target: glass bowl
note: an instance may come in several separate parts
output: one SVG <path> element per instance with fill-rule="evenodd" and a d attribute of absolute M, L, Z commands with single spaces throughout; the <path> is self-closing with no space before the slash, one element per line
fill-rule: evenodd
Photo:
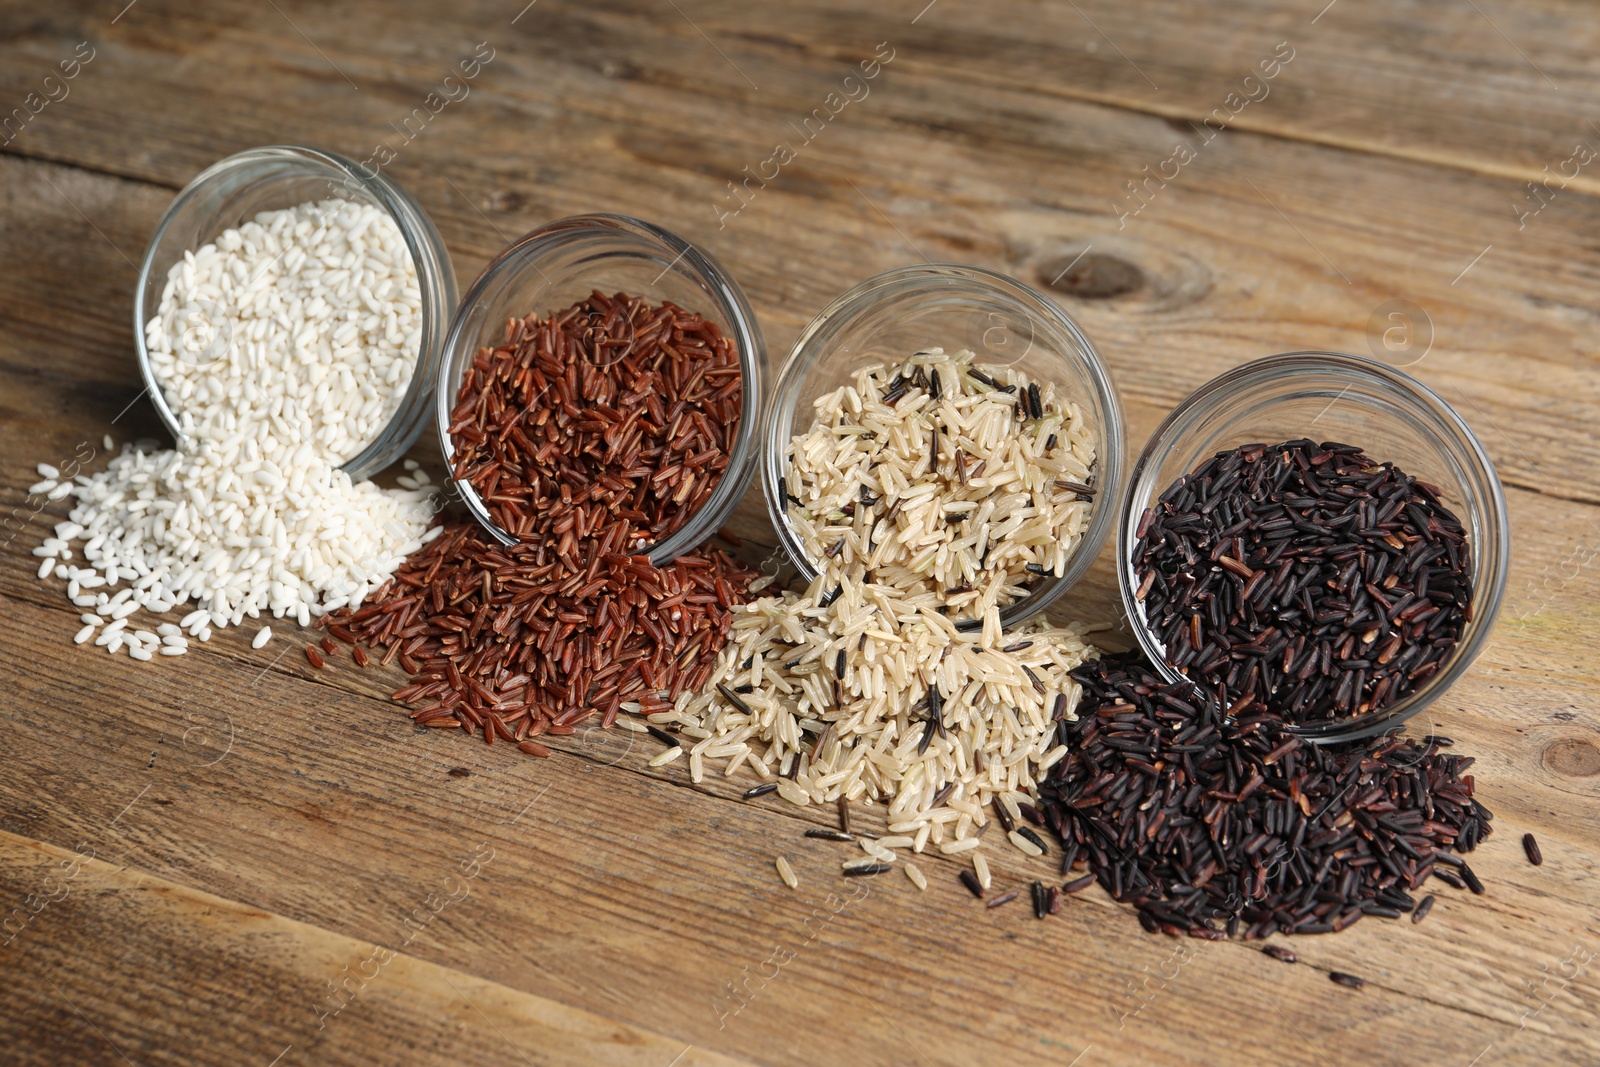
<path fill-rule="evenodd" d="M 652 562 L 661 566 L 702 542 L 724 523 L 743 497 L 755 470 L 755 444 L 762 411 L 765 347 L 755 315 L 741 289 L 715 259 L 669 231 L 632 217 L 604 213 L 566 217 L 530 232 L 500 253 L 469 288 L 450 326 L 439 373 L 435 410 L 436 428 L 448 468 L 454 470 L 454 446 L 448 432 L 450 414 L 470 362 L 481 348 L 501 343 L 507 320 L 559 310 L 587 297 L 592 291 L 621 292 L 656 303 L 670 301 L 713 322 L 738 351 L 742 377 L 741 420 L 727 467 L 713 492 L 681 528 L 647 551 Z M 453 482 L 467 509 L 480 524 L 505 545 L 516 540 L 493 521 L 473 485 L 464 481 Z"/>
<path fill-rule="evenodd" d="M 276 145 L 247 150 L 222 159 L 199 174 L 178 194 L 158 224 L 142 262 L 134 307 L 134 331 L 140 370 L 153 405 L 176 440 L 182 438 L 181 424 L 154 375 L 146 340 L 147 323 L 157 315 L 170 270 L 189 253 L 263 212 L 331 198 L 380 206 L 396 221 L 416 267 L 422 304 L 422 335 L 417 361 L 406 392 L 387 425 L 342 467 L 356 481 L 389 466 L 409 449 L 424 428 L 446 326 L 457 302 L 458 289 L 449 254 L 433 224 L 413 198 L 380 172 L 335 154 L 302 146 Z M 212 347 L 219 341 L 213 327 L 202 341 Z"/>
<path fill-rule="evenodd" d="M 1060 577 L 1047 576 L 1025 597 L 1000 608 L 1000 624 L 1007 629 L 1046 609 L 1086 573 L 1113 529 L 1125 447 L 1122 414 L 1109 377 L 1088 338 L 1052 301 L 1020 282 L 998 273 L 966 265 L 923 265 L 895 269 L 861 282 L 831 302 L 803 329 L 779 375 L 770 412 L 763 455 L 763 488 L 771 520 L 785 553 L 808 583 L 820 573 L 790 522 L 779 485 L 798 418 L 807 424 L 816 398 L 850 382 L 857 370 L 874 363 L 893 364 L 922 349 L 939 345 L 948 352 L 970 349 L 981 363 L 1012 367 L 1036 381 L 1050 381 L 1091 418 L 1095 425 L 1094 503 L 1082 541 Z M 979 620 L 963 619 L 961 628 L 977 627 Z"/>
<path fill-rule="evenodd" d="M 1131 625 L 1143 649 L 1159 671 L 1175 684 L 1188 679 L 1167 665 L 1163 647 L 1146 622 L 1138 596 L 1133 560 L 1140 518 L 1175 481 L 1217 453 L 1248 443 L 1275 443 L 1303 438 L 1361 446 L 1374 461 L 1387 461 L 1442 489 L 1441 501 L 1460 519 L 1468 535 L 1473 584 L 1472 617 L 1450 657 L 1419 690 L 1389 706 L 1350 719 L 1294 725 L 1293 730 L 1310 741 L 1335 742 L 1355 740 L 1393 729 L 1436 701 L 1468 668 L 1486 643 L 1502 602 L 1508 569 L 1509 531 L 1505 497 L 1491 461 L 1468 426 L 1440 396 L 1408 375 L 1369 358 L 1323 351 L 1304 351 L 1269 356 L 1230 370 L 1195 390 L 1166 417 L 1147 443 L 1132 472 L 1123 505 L 1118 540 L 1118 574 L 1122 599 Z"/>

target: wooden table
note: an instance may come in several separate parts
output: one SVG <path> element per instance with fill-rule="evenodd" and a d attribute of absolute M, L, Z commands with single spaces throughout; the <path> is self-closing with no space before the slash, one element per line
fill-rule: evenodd
<path fill-rule="evenodd" d="M 674 1064 L 1595 1063 L 1600 1060 L 1597 594 L 1600 220 L 1600 25 L 1584 5 L 1555 0 L 1192 4 L 899 1 L 864 12 L 840 0 L 762 6 L 706 0 L 311 5 L 301 0 L 10 5 L 0 15 L 0 236 L 0 502 L 9 515 L 0 563 L 4 768 L 0 781 L 0 1058 L 17 1064 L 580 1063 Z M 1015 907 L 984 911 L 956 884 L 954 861 L 929 857 L 927 894 L 897 875 L 855 885 L 836 878 L 834 852 L 798 837 L 832 813 L 736 799 L 741 781 L 693 785 L 620 732 L 573 735 L 548 762 L 415 728 L 386 698 L 398 672 L 307 668 L 294 627 L 257 652 L 247 630 L 222 632 L 188 657 L 143 664 L 69 644 L 76 615 L 29 554 L 66 508 L 28 501 L 35 465 L 161 430 L 139 390 L 129 328 L 137 261 L 174 191 L 222 155 L 277 141 L 304 143 L 367 159 L 381 142 L 396 153 L 384 169 L 421 199 L 467 279 L 521 231 L 568 213 L 610 209 L 657 220 L 716 253 L 748 289 L 777 362 L 802 324 L 833 295 L 870 273 L 919 260 L 976 262 L 1047 289 L 1094 339 L 1120 387 L 1135 444 L 1183 394 L 1241 360 L 1303 346 L 1387 354 L 1455 403 L 1492 452 L 1511 502 L 1514 557 L 1505 613 L 1487 653 L 1426 719 L 1470 754 L 1497 831 L 1474 858 L 1488 895 L 1443 894 L 1430 919 L 1293 941 L 1301 964 L 1288 967 L 1241 943 L 1174 942 L 1142 933 L 1130 912 L 1093 889 L 1046 923 Z M 1116 620 L 1109 552 L 1066 609 L 1075 618 Z M 473 53 L 493 58 L 435 115 L 426 96 Z M 997 879 L 1015 883 L 1036 873 L 1014 852 L 990 849 Z M 734 529 L 770 543 L 754 494 Z M 778 850 L 793 857 L 802 888 L 789 892 L 771 869 Z M 1545 865 L 1529 866 L 1517 841 L 1536 831 Z M 1359 993 L 1329 983 L 1332 968 L 1367 977 Z M 845 80 L 876 56 L 872 79 Z"/>

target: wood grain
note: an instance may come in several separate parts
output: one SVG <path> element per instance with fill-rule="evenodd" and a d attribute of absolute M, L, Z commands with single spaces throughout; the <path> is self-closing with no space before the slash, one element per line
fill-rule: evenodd
<path fill-rule="evenodd" d="M 740 1061 L 423 961 L 393 942 L 373 945 L 93 857 L 88 847 L 70 851 L 0 832 L 0 890 L 9 899 L 31 899 L 29 920 L 6 946 L 8 977 L 15 988 L 0 1029 L 13 1063 L 331 1063 L 579 1062 L 592 1060 L 649 1067 L 672 1063 L 730 1067 Z M 419 928 L 425 931 L 447 908 L 469 906 L 480 883 L 457 868 L 452 888 L 417 898 Z M 138 974 L 138 985 L 109 980 L 117 975 Z"/>
<path fill-rule="evenodd" d="M 185 64 L 141 35 L 109 36 L 70 97 L 27 130 L 42 155 L 176 187 L 222 154 L 265 142 L 306 141 L 364 159 L 378 142 L 399 147 L 389 171 L 420 197 L 458 253 L 464 279 L 519 232 L 552 218 L 601 206 L 664 221 L 721 256 L 751 292 L 776 362 L 809 315 L 861 276 L 923 258 L 975 262 L 1045 285 L 1082 250 L 1139 280 L 1131 291 L 1093 298 L 1071 274 L 1057 291 L 1103 351 L 1123 392 L 1163 410 L 1204 380 L 1250 356 L 1311 346 L 1369 352 L 1374 314 L 1395 299 L 1413 302 L 1429 317 L 1432 347 L 1411 369 L 1475 419 L 1508 482 L 1577 499 L 1600 502 L 1600 449 L 1587 425 L 1600 396 L 1594 358 L 1593 256 L 1583 237 L 1600 225 L 1600 207 L 1581 183 L 1555 193 L 1540 214 L 1518 223 L 1522 183 L 1441 165 L 1231 129 L 1207 144 L 1188 130 L 1199 156 L 1131 218 L 1126 185 L 1171 156 L 1178 133 L 1168 119 L 1037 92 L 1030 81 L 967 82 L 899 47 L 868 98 L 848 108 L 739 214 L 718 226 L 732 180 L 760 164 L 882 38 L 879 26 L 832 18 L 825 55 L 763 43 L 757 92 L 686 23 L 663 31 L 647 16 L 620 11 L 531 13 L 516 25 L 484 6 L 447 34 L 429 9 L 402 9 L 384 22 L 403 67 L 379 69 L 360 46 L 331 60 L 368 91 L 353 91 L 324 59 L 318 75 L 268 57 L 277 40 L 276 14 L 225 8 L 190 25 Z M 487 37 L 498 50 L 465 99 L 445 109 L 408 143 L 394 130 L 447 70 Z M 313 37 L 363 42 L 360 16 L 304 14 Z M 192 83 L 227 55 L 251 66 L 253 79 Z M 116 131 L 158 121 L 147 155 L 124 153 Z M 119 77 L 137 79 L 142 96 L 119 92 Z M 1153 426 L 1132 419 L 1134 441 Z M 86 16 L 73 32 L 99 32 Z M 1343 97 L 1343 79 L 1320 91 Z M 137 260 L 140 241 L 118 243 Z"/>
<path fill-rule="evenodd" d="M 21 99 L 33 71 L 91 37 L 99 54 L 0 158 L 0 511 L 0 613 L 7 768 L 0 787 L 0 914 L 14 914 L 80 842 L 97 857 L 6 946 L 3 1043 L 30 1062 L 161 1062 L 283 1062 L 639 1062 L 676 1062 L 875 1063 L 1582 1062 L 1600 1055 L 1596 969 L 1573 962 L 1599 950 L 1600 853 L 1594 553 L 1600 542 L 1594 343 L 1597 202 L 1585 178 L 1520 228 L 1509 205 L 1544 151 L 1595 109 L 1582 78 L 1590 29 L 1567 7 L 1483 8 L 1563 89 L 1552 95 L 1478 13 L 1339 2 L 1306 31 L 1314 12 L 1255 2 L 1223 12 L 954 4 L 860 13 L 833 6 L 638 5 L 522 5 L 321 9 L 225 3 L 182 13 L 145 0 L 113 26 L 101 11 L 0 11 L 0 91 Z M 228 630 L 180 659 L 144 665 L 69 645 L 75 614 L 27 554 L 64 509 L 32 510 L 32 471 L 102 437 L 160 436 L 134 370 L 129 332 L 135 263 L 173 191 L 220 155 L 255 144 L 299 140 L 362 157 L 482 40 L 498 49 L 466 99 L 440 112 L 391 167 L 438 222 L 464 279 L 521 230 L 575 210 L 624 210 L 664 223 L 717 253 L 749 290 L 777 361 L 812 312 L 855 279 L 926 256 L 990 265 L 1048 289 L 1096 340 L 1122 392 L 1134 443 L 1190 388 L 1255 354 L 1311 346 L 1367 352 L 1373 309 L 1404 297 L 1432 317 L 1433 348 L 1409 369 L 1460 406 L 1509 483 L 1515 550 L 1504 621 L 1474 671 L 1416 725 L 1449 733 L 1468 752 L 1497 831 L 1472 862 L 1491 890 L 1481 899 L 1446 890 L 1425 924 L 1366 922 L 1337 937 L 1298 939 L 1292 968 L 1242 946 L 1152 939 L 1096 888 L 1043 924 L 1017 904 L 988 913 L 960 890 L 951 859 L 919 858 L 933 885 L 921 895 L 897 872 L 860 884 L 836 876 L 841 847 L 800 838 L 831 813 L 736 799 L 744 783 L 647 767 L 655 747 L 630 734 L 580 731 L 547 762 L 414 728 L 386 699 L 398 672 L 307 668 L 293 626 L 262 651 Z M 1113 202 L 1264 46 L 1306 40 L 1272 91 L 1120 227 Z M 761 161 L 883 39 L 897 50 L 871 89 L 720 229 L 725 182 Z M 343 967 L 409 935 L 402 917 L 439 900 L 488 849 L 469 896 L 438 911 L 370 987 L 321 1032 L 312 1006 Z M 1105 557 L 1063 612 L 1119 625 Z M 1003 884 L 1052 876 L 1048 863 L 984 845 Z M 770 537 L 754 494 L 733 524 L 758 559 Z M 802 888 L 791 894 L 771 870 L 779 851 L 795 862 Z M 1530 868 L 1516 841 L 1532 830 L 1547 862 Z M 1361 993 L 1331 985 L 1330 968 L 1366 976 Z M 1453 51 L 1407 48 L 1427 28 Z"/>

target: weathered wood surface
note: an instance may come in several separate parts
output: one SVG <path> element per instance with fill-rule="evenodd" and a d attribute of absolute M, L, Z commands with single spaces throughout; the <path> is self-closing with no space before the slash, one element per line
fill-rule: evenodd
<path fill-rule="evenodd" d="M 1526 182 L 1589 141 L 1595 25 L 1580 8 L 1338 4 L 1229 6 L 912 4 L 861 14 L 841 5 L 623 4 L 373 8 L 218 4 L 193 12 L 143 0 L 128 10 L 0 11 L 0 102 L 18 102 L 84 39 L 96 54 L 0 153 L 0 493 L 0 629 L 6 746 L 0 789 L 0 914 L 54 897 L 5 946 L 0 1041 L 22 1063 L 634 1062 L 814 1063 L 1590 1062 L 1600 1055 L 1599 923 L 1596 549 L 1600 547 L 1595 320 L 1597 188 L 1587 168 L 1518 229 Z M 748 289 L 777 362 L 807 317 L 866 274 L 923 258 L 975 262 L 1047 287 L 1095 339 L 1121 389 L 1135 443 L 1193 386 L 1250 356 L 1305 346 L 1367 352 L 1374 309 L 1405 298 L 1430 317 L 1432 343 L 1394 356 L 1463 410 L 1508 482 L 1515 548 L 1504 621 L 1477 667 L 1428 717 L 1469 753 L 1498 830 L 1474 859 L 1489 895 L 1445 894 L 1423 925 L 1365 922 L 1340 936 L 1295 941 L 1303 965 L 1287 968 L 1246 947 L 1153 939 L 1096 889 L 1044 924 L 1017 906 L 984 912 L 955 884 L 956 863 L 928 856 L 926 895 L 896 873 L 858 886 L 834 877 L 837 847 L 798 837 L 827 814 L 737 799 L 740 784 L 645 766 L 655 746 L 599 730 L 565 739 L 549 762 L 414 729 L 385 698 L 396 672 L 306 668 L 293 627 L 260 652 L 231 631 L 180 659 L 141 665 L 68 644 L 76 615 L 28 554 L 60 507 L 29 517 L 33 464 L 160 429 L 139 391 L 129 332 L 135 263 L 173 191 L 215 158 L 254 144 L 295 141 L 366 157 L 481 40 L 496 49 L 467 96 L 438 113 L 388 167 L 438 222 L 464 279 L 522 230 L 571 211 L 620 210 L 657 220 L 715 251 Z M 725 183 L 757 167 L 881 40 L 895 50 L 864 99 L 850 104 L 735 216 Z M 1276 78 L 1135 215 L 1123 184 L 1156 167 L 1280 40 L 1296 50 Z M 1115 623 L 1113 576 L 1104 558 L 1066 613 Z M 398 954 L 336 1017 L 327 984 L 348 977 L 379 945 Z M 1050 870 L 987 845 L 998 879 L 1017 883 Z M 764 512 L 752 496 L 734 526 L 762 556 Z M 401 918 L 466 890 L 411 939 Z M 776 852 L 793 859 L 803 887 L 791 894 L 771 872 Z M 1528 867 L 1516 839 L 1531 829 L 1543 843 L 1545 866 Z M 1358 994 L 1328 983 L 1329 968 L 1369 978 Z"/>

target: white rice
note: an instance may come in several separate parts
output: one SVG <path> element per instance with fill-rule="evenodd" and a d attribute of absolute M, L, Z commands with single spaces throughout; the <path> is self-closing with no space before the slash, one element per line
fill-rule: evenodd
<path fill-rule="evenodd" d="M 798 889 L 798 880 L 787 858 L 779 855 L 775 860 L 775 866 L 778 873 L 787 886 L 792 889 Z"/>
<path fill-rule="evenodd" d="M 973 857 L 973 866 L 980 885 L 986 891 L 992 887 L 992 875 L 986 860 L 982 854 L 974 852 Z"/>
<path fill-rule="evenodd" d="M 419 281 L 402 233 L 388 212 L 372 205 L 331 199 L 263 213 L 188 254 L 170 270 L 159 309 L 145 326 L 151 369 L 185 432 L 211 435 L 222 412 L 230 428 L 256 438 L 280 437 L 289 450 L 301 439 L 315 441 L 317 453 L 336 466 L 355 456 L 389 422 L 409 385 L 417 361 L 423 320 Z M 261 467 L 256 473 L 288 478 L 292 472 Z"/>
<path fill-rule="evenodd" d="M 683 754 L 683 748 L 679 746 L 671 746 L 647 762 L 649 767 L 660 767 L 679 759 Z"/>
<path fill-rule="evenodd" d="M 904 869 L 907 876 L 917 887 L 920 891 L 926 891 L 928 884 L 926 877 L 915 864 L 909 863 L 904 864 Z"/>
<path fill-rule="evenodd" d="M 202 642 L 217 628 L 270 614 L 306 624 L 325 610 L 359 603 L 426 539 L 433 509 L 428 491 L 385 491 L 366 481 L 355 483 L 339 468 L 385 427 L 411 378 L 418 355 L 422 317 L 416 270 L 395 222 L 377 207 L 328 200 L 264 214 L 192 252 L 172 268 L 146 339 L 156 379 L 185 432 L 178 450 L 126 444 L 100 473 L 77 475 L 48 494 L 71 493 L 77 501 L 39 575 L 64 577 L 75 603 L 86 607 L 84 592 L 129 583 L 108 600 L 95 597 L 94 612 L 121 620 L 142 609 L 159 615 L 187 602 L 199 606 L 181 625 Z M 68 541 L 83 538 L 83 565 L 69 563 Z"/>
<path fill-rule="evenodd" d="M 1035 420 L 1027 412 L 1028 380 L 1014 369 L 974 363 L 971 351 L 950 356 L 937 347 L 914 355 L 893 372 L 879 365 L 860 370 L 852 383 L 817 399 L 812 426 L 791 441 L 785 484 L 792 497 L 787 513 L 811 560 L 835 577 L 867 578 L 910 594 L 938 592 L 953 615 L 981 619 L 997 633 L 999 608 L 1025 596 L 1044 575 L 1063 575 L 1087 528 L 1093 501 L 1060 483 L 1093 484 L 1094 430 L 1078 406 L 1059 396 L 1050 383 L 1038 383 L 1044 417 Z M 992 388 L 974 373 L 1015 391 Z M 940 399 L 931 397 L 936 374 Z M 892 404 L 881 399 L 899 393 Z"/>
<path fill-rule="evenodd" d="M 1040 848 L 1016 830 L 1012 830 L 1007 837 L 1015 847 L 1029 856 L 1037 857 L 1043 854 Z"/>

